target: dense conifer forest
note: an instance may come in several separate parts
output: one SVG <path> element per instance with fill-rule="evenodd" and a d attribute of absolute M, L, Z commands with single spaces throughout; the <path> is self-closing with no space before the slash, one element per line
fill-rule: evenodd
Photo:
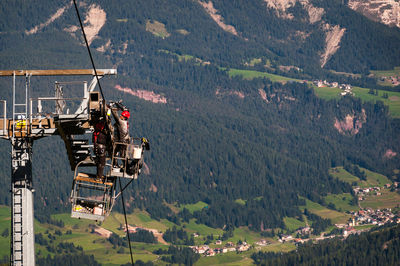
<path fill-rule="evenodd" d="M 400 226 L 392 226 L 394 227 L 386 228 L 383 230 L 370 232 L 359 235 L 352 235 L 345 239 L 335 239 L 322 241 L 317 244 L 307 243 L 298 247 L 296 251 L 285 254 L 269 253 L 258 252 L 253 254 L 252 258 L 257 265 L 397 265 L 400 259 Z"/>

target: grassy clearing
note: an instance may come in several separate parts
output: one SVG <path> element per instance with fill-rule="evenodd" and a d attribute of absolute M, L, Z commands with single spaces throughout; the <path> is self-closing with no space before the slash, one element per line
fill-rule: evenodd
<path fill-rule="evenodd" d="M 148 20 L 146 23 L 146 31 L 150 32 L 154 35 L 158 37 L 165 38 L 170 36 L 170 34 L 166 29 L 164 24 L 160 22 L 156 21 L 152 21 Z"/>
<path fill-rule="evenodd" d="M 361 78 L 361 74 L 357 74 L 345 72 L 339 72 L 332 70 L 328 70 L 331 72 L 338 75 L 342 75 L 348 77 L 357 78 Z"/>
<path fill-rule="evenodd" d="M 331 168 L 329 171 L 330 175 L 342 181 L 352 184 L 356 181 L 357 185 L 363 188 L 372 187 L 377 187 L 375 186 L 382 187 L 388 183 L 392 183 L 387 177 L 383 175 L 369 170 L 361 167 L 360 170 L 365 172 L 367 179 L 368 180 L 361 180 L 357 177 L 352 175 L 341 167 L 334 167 L 336 168 Z"/>
<path fill-rule="evenodd" d="M 363 201 L 360 201 L 360 205 L 364 208 L 368 207 L 373 209 L 392 208 L 399 206 L 400 206 L 400 196 L 398 193 L 394 192 L 389 192 L 391 191 L 387 189 L 383 189 L 380 191 L 382 194 L 378 196 L 376 195 L 367 195 Z"/>
<path fill-rule="evenodd" d="M 179 207 L 178 208 L 176 203 L 172 204 L 166 202 L 162 203 L 169 208 L 170 208 L 170 209 L 173 213 L 177 214 L 179 213 L 181 209 Z"/>
<path fill-rule="evenodd" d="M 246 227 L 239 227 L 234 230 L 234 235 L 233 237 L 228 239 L 228 241 L 230 241 L 234 243 L 236 243 L 240 240 L 245 241 L 250 244 L 254 244 L 253 243 L 258 241 L 262 238 L 260 234 L 252 231 Z"/>
<path fill-rule="evenodd" d="M 377 186 L 382 187 L 386 184 L 388 183 L 392 184 L 392 183 L 387 177 L 383 175 L 369 170 L 364 168 L 359 168 L 363 171 L 364 171 L 367 177 L 367 184 L 371 186 Z"/>
<path fill-rule="evenodd" d="M 382 77 L 399 76 L 400 76 L 400 67 L 396 67 L 392 70 L 374 71 L 369 71 L 373 74 L 378 78 L 378 84 L 385 86 L 395 86 L 387 79 L 383 81 L 379 79 Z"/>
<path fill-rule="evenodd" d="M 262 247 L 261 246 L 261 251 L 266 252 L 288 252 L 292 251 L 296 249 L 296 245 L 295 247 L 294 243 L 287 243 L 289 242 L 283 243 L 278 242 Z"/>
<path fill-rule="evenodd" d="M 141 227 L 152 229 L 156 229 L 161 232 L 165 232 L 168 228 L 172 228 L 174 224 L 166 219 L 161 219 L 160 221 L 152 220 L 147 212 L 142 211 L 138 210 L 135 210 L 134 213 L 127 215 L 128 224 Z M 108 230 L 109 230 L 117 234 L 121 237 L 125 236 L 126 234 L 123 229 L 122 231 L 120 226 L 124 227 L 125 223 L 123 214 L 118 213 L 114 211 L 105 221 L 101 226 Z"/>
<path fill-rule="evenodd" d="M 62 220 L 64 223 L 66 229 L 74 229 L 75 231 L 79 231 L 86 230 L 90 224 L 94 225 L 94 224 L 98 225 L 119 235 L 120 236 L 124 236 L 125 232 L 119 228 L 125 225 L 125 222 L 123 214 L 116 212 L 112 212 L 110 216 L 106 218 L 103 223 L 97 223 L 93 221 L 83 219 L 79 219 L 71 218 L 69 214 L 60 214 L 52 215 L 53 219 Z M 147 228 L 156 229 L 160 231 L 164 231 L 168 228 L 172 227 L 174 225 L 168 221 L 163 219 L 159 221 L 153 220 L 147 212 L 139 210 L 135 210 L 132 214 L 127 215 L 128 224 L 135 226 L 143 227 Z"/>
<path fill-rule="evenodd" d="M 235 253 L 237 252 L 229 252 L 225 254 L 219 254 L 213 257 L 201 257 L 196 263 L 197 266 L 220 265 L 252 265 L 253 261 L 249 258 L 250 255 L 242 253 L 240 254 Z"/>
<path fill-rule="evenodd" d="M 355 97 L 361 98 L 364 102 L 370 101 L 374 102 L 378 101 L 382 101 L 385 105 L 389 107 L 390 114 L 394 117 L 400 117 L 400 92 L 396 92 L 379 90 L 377 95 L 368 94 L 369 88 L 353 87 L 353 92 L 355 95 Z M 301 82 L 301 80 L 277 75 L 264 72 L 255 71 L 251 70 L 229 69 L 228 73 L 230 77 L 241 76 L 245 79 L 263 78 L 264 77 L 269 79 L 274 82 L 280 82 L 284 83 L 290 81 Z M 309 83 L 314 88 L 315 94 L 319 97 L 327 100 L 334 99 L 339 99 L 341 90 L 340 88 L 321 87 L 320 88 Z M 383 94 L 388 94 L 388 99 L 383 98 Z"/>
<path fill-rule="evenodd" d="M 350 184 L 360 181 L 361 180 L 357 177 L 352 175 L 341 167 L 330 168 L 329 173 L 330 175 L 344 182 L 346 182 Z"/>
<path fill-rule="evenodd" d="M 0 258 L 4 258 L 2 257 L 6 255 L 10 256 L 10 243 L 11 225 L 10 212 L 10 208 L 5 206 L 0 206 Z M 3 232 L 6 233 L 4 232 L 8 231 L 8 236 L 2 236 Z"/>
<path fill-rule="evenodd" d="M 330 219 L 333 223 L 345 223 L 351 216 L 347 214 L 338 212 L 338 211 L 328 209 L 321 205 L 317 203 L 311 201 L 305 198 L 306 202 L 306 206 L 300 206 L 300 210 L 304 210 L 306 207 L 310 212 L 320 216 L 321 217 L 326 219 Z"/>
<path fill-rule="evenodd" d="M 354 226 L 354 227 L 356 230 L 369 229 L 377 226 L 372 224 L 368 224 L 366 225 L 362 225 Z"/>
<path fill-rule="evenodd" d="M 341 90 L 340 88 L 322 87 L 318 87 L 314 85 L 313 84 L 314 91 L 317 96 L 323 99 L 329 100 L 334 99 L 338 99 L 342 96 L 340 96 Z"/>
<path fill-rule="evenodd" d="M 106 239 L 96 234 L 91 234 L 88 227 L 90 221 L 76 226 L 76 223 L 70 221 L 69 213 L 62 215 L 56 215 L 57 218 L 64 218 L 66 226 L 62 228 L 59 228 L 52 225 L 41 225 L 50 233 L 57 238 L 53 241 L 53 245 L 56 246 L 62 242 L 67 242 L 72 243 L 76 246 L 81 246 L 86 254 L 95 256 L 96 260 L 100 261 L 106 265 L 119 265 L 129 263 L 130 259 L 128 247 L 124 247 L 124 253 L 119 253 L 117 252 L 120 248 L 113 249 L 112 244 Z M 152 261 L 157 259 L 157 255 L 150 253 L 154 250 L 165 246 L 160 244 L 132 243 L 135 260 L 141 259 L 143 261 Z M 47 251 L 45 247 L 36 244 L 36 250 L 39 255 L 38 257 L 42 257 L 52 254 Z M 62 235 L 60 236 L 54 234 L 54 230 L 58 230 L 62 231 Z M 73 234 L 66 234 L 66 231 L 71 228 L 72 228 Z M 147 219 L 139 216 L 137 219 L 147 220 Z M 120 224 L 115 222 L 111 222 L 111 224 Z M 107 221 L 112 219 L 108 217 Z M 44 237 L 48 238 L 46 233 Z M 121 231 L 123 236 L 125 234 Z M 114 227 L 116 226 L 108 225 Z"/>
<path fill-rule="evenodd" d="M 180 29 L 176 30 L 177 32 L 183 35 L 187 35 L 191 33 L 190 32 L 184 29 Z"/>
<path fill-rule="evenodd" d="M 181 205 L 180 209 L 183 210 L 183 208 L 185 208 L 189 210 L 189 212 L 193 214 L 195 211 L 199 211 L 203 209 L 204 208 L 208 208 L 208 204 L 207 204 L 204 202 L 200 201 L 194 204 L 189 204 Z"/>
<path fill-rule="evenodd" d="M 307 226 L 306 225 L 305 221 L 301 221 L 291 217 L 285 217 L 284 220 L 284 222 L 287 228 L 291 231 L 293 231 L 299 228 L 303 227 Z"/>
<path fill-rule="evenodd" d="M 199 224 L 195 223 L 195 219 L 192 219 L 189 221 L 190 222 L 185 224 L 185 228 L 188 233 L 198 233 L 202 236 L 213 234 L 215 236 L 224 234 L 222 229 L 215 229 L 207 226 L 203 224 Z"/>
<path fill-rule="evenodd" d="M 369 71 L 377 77 L 390 76 L 395 76 L 400 75 L 400 67 L 394 67 L 394 69 L 392 70 L 387 70 L 373 71 Z"/>
<path fill-rule="evenodd" d="M 355 96 L 360 98 L 364 101 L 373 101 L 371 102 L 382 101 L 385 105 L 389 106 L 389 110 L 390 114 L 394 117 L 400 117 L 400 92 L 396 92 L 380 90 L 378 91 L 378 95 L 374 95 L 367 93 L 370 91 L 367 88 L 353 87 L 353 91 L 355 94 Z M 381 96 L 385 93 L 387 93 L 388 97 L 389 98 L 385 99 Z"/>
<path fill-rule="evenodd" d="M 262 59 L 260 58 L 254 58 L 249 61 L 251 62 L 246 62 L 245 65 L 249 66 L 253 66 L 252 67 L 256 65 L 256 64 L 260 64 L 262 61 Z"/>
<path fill-rule="evenodd" d="M 400 117 L 400 92 L 396 92 L 381 90 L 378 91 L 378 95 L 373 95 L 368 93 L 369 88 L 353 87 L 353 92 L 357 98 L 361 98 L 365 102 L 371 102 L 382 101 L 385 105 L 389 107 L 390 114 L 394 117 Z M 335 99 L 339 99 L 341 90 L 337 88 L 324 87 L 320 88 L 313 86 L 315 92 L 318 97 L 328 100 Z M 382 97 L 385 93 L 389 97 L 386 99 Z"/>
<path fill-rule="evenodd" d="M 57 214 L 51 215 L 52 218 L 56 220 L 62 220 L 64 223 L 65 227 L 74 227 L 85 228 L 89 226 L 89 224 L 94 224 L 97 222 L 89 220 L 72 218 L 70 214 L 71 213 L 65 213 L 63 214 Z"/>
<path fill-rule="evenodd" d="M 240 199 L 236 199 L 235 202 L 243 206 L 247 205 L 246 204 L 246 200 Z"/>
<path fill-rule="evenodd" d="M 341 212 L 350 211 L 356 211 L 359 209 L 358 206 L 355 206 L 350 204 L 353 198 L 351 194 L 349 193 L 343 193 L 341 194 L 331 194 L 325 197 L 325 201 L 329 204 L 330 203 L 334 204 L 336 208 L 337 209 Z"/>
<path fill-rule="evenodd" d="M 129 248 L 124 247 L 124 253 L 120 254 L 113 250 L 109 250 L 109 252 L 105 251 L 105 249 L 99 250 L 95 251 L 97 252 L 89 253 L 94 255 L 97 261 L 101 262 L 104 265 L 118 265 L 130 263 L 130 259 Z M 142 250 L 138 250 L 134 249 L 132 251 L 134 255 L 134 261 L 141 260 L 145 262 L 156 260 L 158 256 Z"/>
<path fill-rule="evenodd" d="M 229 69 L 228 73 L 230 77 L 241 76 L 245 79 L 252 80 L 250 79 L 259 78 L 267 78 L 274 82 L 280 82 L 285 83 L 289 81 L 294 81 L 299 82 L 302 80 L 292 78 L 288 78 L 286 77 L 268 73 L 264 72 L 249 70 L 233 69 Z"/>

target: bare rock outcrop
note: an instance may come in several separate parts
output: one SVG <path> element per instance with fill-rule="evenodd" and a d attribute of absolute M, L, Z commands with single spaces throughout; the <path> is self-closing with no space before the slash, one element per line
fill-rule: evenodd
<path fill-rule="evenodd" d="M 350 8 L 362 14 L 368 18 L 374 21 L 380 22 L 389 26 L 400 27 L 400 2 L 392 0 L 371 0 L 367 1 L 363 0 L 349 0 L 348 5 Z"/>
<path fill-rule="evenodd" d="M 313 24 L 317 22 L 321 21 L 323 14 L 324 16 L 325 11 L 323 8 L 319 8 L 315 7 L 312 5 L 307 3 L 305 6 L 304 4 L 304 6 L 308 13 L 309 17 L 309 21 L 312 25 Z"/>
<path fill-rule="evenodd" d="M 364 109 L 363 108 L 361 113 L 357 115 L 353 113 L 354 114 L 347 114 L 345 118 L 342 120 L 338 120 L 336 117 L 335 120 L 334 127 L 337 129 L 340 134 L 344 135 L 348 135 L 352 136 L 358 134 L 363 125 L 366 121 L 367 117 Z"/>
<path fill-rule="evenodd" d="M 294 17 L 294 15 L 288 12 L 287 13 L 287 9 L 295 5 L 299 0 L 263 0 L 267 3 L 267 7 L 274 9 L 277 11 L 277 15 L 282 18 L 289 19 L 293 19 Z"/>
<path fill-rule="evenodd" d="M 57 19 L 61 17 L 64 13 L 67 10 L 71 7 L 72 3 L 72 0 L 71 2 L 63 7 L 58 9 L 47 21 L 36 26 L 29 30 L 27 30 L 24 32 L 28 35 L 34 34 L 41 30 L 49 25 Z"/>
<path fill-rule="evenodd" d="M 308 13 L 309 17 L 309 22 L 312 24 L 317 23 L 315 22 L 321 21 L 322 17 L 325 12 L 323 8 L 319 8 L 312 5 L 309 1 L 310 0 L 265 0 L 263 1 L 267 3 L 267 7 L 270 8 L 274 9 L 277 11 L 277 15 L 282 18 L 288 19 L 292 19 L 294 18 L 294 14 L 288 12 L 287 9 L 294 6 L 298 1 Z"/>
<path fill-rule="evenodd" d="M 244 93 L 236 90 L 222 90 L 219 88 L 217 88 L 215 94 L 217 96 L 236 96 L 242 99 L 246 98 L 245 97 Z"/>
<path fill-rule="evenodd" d="M 231 25 L 228 25 L 223 22 L 223 18 L 222 16 L 218 14 L 218 12 L 214 7 L 213 3 L 211 1 L 205 2 L 198 0 L 199 3 L 206 11 L 211 17 L 218 25 L 220 27 L 225 31 L 226 31 L 236 36 L 238 36 L 237 30 Z"/>
<path fill-rule="evenodd" d="M 316 7 L 312 5 L 309 0 L 263 0 L 267 3 L 267 7 L 270 8 L 275 9 L 279 17 L 287 19 L 292 19 L 296 16 L 287 10 L 292 7 L 298 3 L 300 3 L 304 10 L 306 10 L 308 14 L 308 19 L 310 24 L 320 23 L 323 29 L 326 33 L 325 44 L 325 49 L 321 53 L 321 67 L 324 67 L 329 60 L 337 51 L 340 47 L 340 43 L 342 38 L 345 33 L 346 29 L 342 28 L 338 25 L 334 26 L 328 24 L 323 21 L 322 18 L 326 11 L 322 8 Z M 303 40 L 309 36 L 305 33 L 301 33 L 298 33 L 304 36 Z"/>
<path fill-rule="evenodd" d="M 387 149 L 383 157 L 386 159 L 390 159 L 396 156 L 397 156 L 397 152 L 392 151 L 394 150 L 388 149 Z"/>
<path fill-rule="evenodd" d="M 336 52 L 340 47 L 340 42 L 346 30 L 345 28 L 340 28 L 340 26 L 338 25 L 334 26 L 327 24 L 324 25 L 324 29 L 326 32 L 325 45 L 325 49 L 321 56 L 321 67 L 323 68 L 328 61 Z"/>
<path fill-rule="evenodd" d="M 165 104 L 167 103 L 167 99 L 163 96 L 159 94 L 157 94 L 152 91 L 143 90 L 139 89 L 124 88 L 119 85 L 116 85 L 115 88 L 116 89 L 125 93 L 127 93 L 145 100 L 148 101 L 150 101 L 154 103 L 161 103 Z"/>
<path fill-rule="evenodd" d="M 98 34 L 103 26 L 105 25 L 106 21 L 106 13 L 99 5 L 93 4 L 88 7 L 88 10 L 85 17 L 85 20 L 83 21 L 85 33 L 88 41 L 89 45 L 97 38 L 98 38 Z M 75 25 L 72 25 L 63 29 L 67 32 L 69 33 L 76 38 L 76 33 L 80 31 L 79 27 Z M 105 45 L 104 47 L 99 49 L 101 50 L 105 48 Z"/>
<path fill-rule="evenodd" d="M 93 40 L 97 38 L 97 35 L 106 22 L 106 15 L 105 11 L 99 6 L 94 4 L 90 6 L 85 18 L 84 25 L 85 31 L 89 45 L 91 44 Z"/>
<path fill-rule="evenodd" d="M 267 97 L 267 95 L 265 91 L 266 90 L 260 89 L 258 90 L 261 97 L 265 102 L 269 103 L 269 101 Z"/>

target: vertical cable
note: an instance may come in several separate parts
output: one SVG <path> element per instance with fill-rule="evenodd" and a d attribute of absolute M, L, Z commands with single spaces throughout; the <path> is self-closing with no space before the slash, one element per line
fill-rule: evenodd
<path fill-rule="evenodd" d="M 124 212 L 125 224 L 126 227 L 128 240 L 130 252 L 132 266 L 134 265 L 132 251 L 130 238 L 129 234 L 129 230 L 127 220 L 125 207 L 125 203 L 124 200 L 122 187 L 121 183 L 121 179 L 122 178 L 118 177 L 120 189 L 121 191 L 121 197 L 123 209 Z"/>

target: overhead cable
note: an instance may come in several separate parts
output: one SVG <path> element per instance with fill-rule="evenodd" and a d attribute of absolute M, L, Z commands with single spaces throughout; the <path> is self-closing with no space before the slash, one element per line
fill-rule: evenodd
<path fill-rule="evenodd" d="M 92 65 L 99 87 L 103 100 L 105 100 L 101 85 L 94 62 L 90 49 L 84 29 L 82 22 L 76 2 L 76 0 L 73 0 L 76 12 L 78 18 L 85 42 L 90 58 Z M 121 192 L 120 191 L 121 196 L 123 209 L 124 213 L 125 222 L 127 233 L 128 240 L 130 252 L 131 261 L 132 265 L 134 265 L 132 251 L 128 225 L 127 220 L 126 214 L 125 205 L 122 186 L 120 178 L 118 178 Z"/>
<path fill-rule="evenodd" d="M 119 176 L 118 181 L 119 179 L 119 184 L 121 192 L 121 197 L 123 209 L 125 221 L 125 226 L 127 234 L 129 246 L 130 251 L 131 261 L 132 265 L 134 265 L 132 251 L 130 238 L 128 224 L 126 215 L 125 204 L 123 195 L 123 191 L 121 182 L 121 178 Z"/>
<path fill-rule="evenodd" d="M 99 85 L 99 89 L 101 93 L 103 100 L 105 100 L 105 99 L 100 82 L 94 62 L 90 49 L 87 39 L 82 22 L 79 12 L 76 2 L 76 0 L 73 0 L 77 16 L 78 16 L 79 21 L 80 25 L 83 35 L 86 45 L 90 58 L 92 65 L 97 81 L 98 85 Z"/>

